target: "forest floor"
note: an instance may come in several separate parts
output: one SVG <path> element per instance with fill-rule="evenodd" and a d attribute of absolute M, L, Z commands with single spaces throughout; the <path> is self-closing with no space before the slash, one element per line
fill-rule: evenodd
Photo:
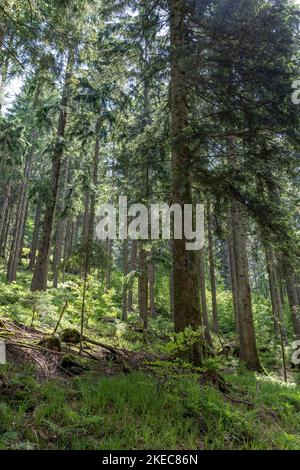
<path fill-rule="evenodd" d="M 78 345 L 62 343 L 58 350 L 49 351 L 44 343 L 53 331 L 68 291 L 70 304 L 58 330 L 60 334 L 67 328 L 78 328 L 79 320 L 76 298 L 68 286 L 42 295 L 32 294 L 24 288 L 25 282 L 6 284 L 0 281 L 0 335 L 7 343 L 7 364 L 0 367 L 0 449 L 171 449 L 182 450 L 205 449 L 300 449 L 300 389 L 295 382 L 293 371 L 289 371 L 289 383 L 285 384 L 276 368 L 269 376 L 246 371 L 232 354 L 208 361 L 203 369 L 195 370 L 167 359 L 168 340 L 153 329 L 145 345 L 136 318 L 125 324 L 115 317 L 90 318 L 84 335 L 107 347 L 86 343 L 82 356 L 78 357 Z M 223 388 L 206 379 L 217 370 L 225 380 Z M 166 344 L 164 351 L 157 346 L 162 342 Z"/>

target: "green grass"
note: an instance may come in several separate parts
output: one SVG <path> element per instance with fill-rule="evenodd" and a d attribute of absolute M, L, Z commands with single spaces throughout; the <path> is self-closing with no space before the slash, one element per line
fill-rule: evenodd
<path fill-rule="evenodd" d="M 179 376 L 164 366 L 155 367 L 160 373 L 156 376 L 138 372 L 107 377 L 94 373 L 68 380 L 57 377 L 42 379 L 32 365 L 26 363 L 19 365 L 0 366 L 0 449 L 222 449 L 300 449 L 300 389 L 294 384 L 288 386 L 274 377 L 260 376 L 247 372 L 239 365 L 236 358 L 231 357 L 226 363 L 218 362 L 221 372 L 224 365 L 233 372 L 225 378 L 233 386 L 227 398 L 211 386 L 199 384 L 199 377 L 192 375 Z M 80 321 L 82 286 L 78 278 L 70 276 L 64 285 L 41 294 L 32 294 L 29 290 L 30 273 L 21 269 L 18 275 L 18 283 L 5 284 L 3 272 L 0 276 L 0 315 L 30 325 L 32 320 L 32 310 L 36 312 L 34 325 L 48 332 L 53 330 L 64 302 L 68 298 L 69 304 L 60 328 L 74 327 L 78 329 Z M 161 315 L 151 321 L 148 345 L 143 344 L 141 334 L 120 320 L 113 324 L 102 321 L 102 316 L 120 316 L 120 300 L 117 295 L 123 290 L 114 288 L 106 295 L 102 295 L 97 283 L 91 283 L 87 299 L 89 324 L 85 334 L 98 338 L 103 338 L 106 343 L 132 350 L 141 348 L 153 351 L 163 344 L 156 334 L 172 334 L 172 326 L 167 316 Z M 258 328 L 260 345 L 271 345 L 261 358 L 268 370 L 278 371 L 281 365 L 281 358 L 277 348 L 273 347 L 268 337 L 269 329 L 267 324 L 265 329 Z M 232 335 L 232 317 L 230 293 L 221 292 L 218 299 L 222 330 L 229 342 Z M 256 300 L 256 320 L 259 326 L 267 314 L 268 305 Z M 5 376 L 9 389 L 1 388 L 1 373 Z M 133 316 L 128 323 L 136 323 L 137 319 Z M 216 347 L 221 346 L 216 338 Z M 251 404 L 238 403 L 242 400 Z M 119 277 L 114 283 L 120 284 Z"/>
<path fill-rule="evenodd" d="M 248 373 L 226 376 L 227 380 L 233 387 L 229 397 L 254 403 L 252 407 L 232 401 L 211 386 L 200 385 L 197 376 L 191 376 L 168 379 L 137 372 L 111 377 L 101 377 L 91 374 L 65 382 L 58 378 L 39 382 L 34 376 L 34 370 L 20 371 L 11 368 L 5 373 L 12 388 L 12 393 L 2 396 L 0 403 L 0 448 L 9 449 L 146 449 L 300 449 L 300 390 L 292 386 L 287 386 L 277 380 Z"/>

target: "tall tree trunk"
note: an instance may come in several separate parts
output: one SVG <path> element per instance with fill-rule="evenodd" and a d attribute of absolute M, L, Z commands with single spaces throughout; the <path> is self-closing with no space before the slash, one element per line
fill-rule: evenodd
<path fill-rule="evenodd" d="M 231 289 L 230 272 L 230 265 L 229 254 L 228 245 L 227 241 L 223 241 L 222 246 L 221 256 L 222 274 L 224 282 L 225 288 L 226 289 Z"/>
<path fill-rule="evenodd" d="M 207 208 L 207 212 L 208 234 L 208 241 L 209 255 L 210 277 L 212 304 L 213 329 L 214 333 L 219 333 L 219 326 L 217 306 L 216 284 L 215 269 L 214 251 L 213 242 L 213 231 L 211 213 L 211 207 L 208 201 Z"/>
<path fill-rule="evenodd" d="M 55 239 L 53 255 L 53 287 L 56 288 L 58 287 L 59 270 L 59 266 L 61 262 L 62 258 L 62 246 L 63 242 L 65 225 L 63 221 L 58 221 L 55 233 L 55 235 L 54 239 Z"/>
<path fill-rule="evenodd" d="M 24 221 L 21 236 L 20 246 L 19 255 L 19 261 L 21 264 L 23 257 L 23 250 L 25 241 L 26 227 L 26 223 L 28 215 L 29 201 L 28 196 L 27 199 L 25 209 Z"/>
<path fill-rule="evenodd" d="M 11 228 L 11 224 L 12 226 L 15 219 L 15 204 L 14 206 L 13 204 L 9 206 L 6 216 L 6 221 L 5 226 L 3 231 L 3 235 L 1 240 L 2 254 L 5 260 L 6 258 L 6 252 Z"/>
<path fill-rule="evenodd" d="M 143 246 L 143 242 L 141 240 L 140 244 L 139 257 L 139 269 L 140 273 L 138 281 L 139 301 L 139 308 L 140 316 L 143 321 L 145 331 L 148 327 L 148 274 L 147 257 L 147 253 Z"/>
<path fill-rule="evenodd" d="M 4 243 L 5 234 L 7 226 L 7 221 L 10 210 L 9 206 L 11 197 L 11 193 L 12 185 L 11 180 L 9 180 L 7 186 L 4 198 L 1 209 L 0 218 L 0 255 L 2 256 L 5 250 L 4 245 L 3 247 Z"/>
<path fill-rule="evenodd" d="M 136 270 L 137 268 L 137 241 L 132 239 L 131 244 L 130 267 L 130 271 L 132 272 Z M 128 287 L 128 311 L 131 312 L 133 311 L 133 291 L 134 279 L 135 278 L 131 277 Z"/>
<path fill-rule="evenodd" d="M 66 221 L 58 219 L 54 238 L 55 240 L 53 256 L 53 287 L 57 288 L 58 284 L 59 268 L 62 258 L 62 251 L 64 235 L 65 230 L 66 226 Z M 65 162 L 65 169 L 64 174 L 60 183 L 61 187 L 59 191 L 60 192 L 58 204 L 58 218 L 63 211 L 65 207 L 65 202 L 64 204 L 66 187 L 69 174 L 69 158 L 67 158 Z"/>
<path fill-rule="evenodd" d="M 81 312 L 80 344 L 79 352 L 82 353 L 83 347 L 84 322 L 87 327 L 88 319 L 88 315 L 86 315 L 86 296 L 88 289 L 88 277 L 92 266 L 93 250 L 93 237 L 95 213 L 95 207 L 98 172 L 100 137 L 99 135 L 100 119 L 99 117 L 96 122 L 95 135 L 95 146 L 92 163 L 93 170 L 92 173 L 92 182 L 93 186 L 91 189 L 89 212 L 87 220 L 87 230 L 86 235 L 83 229 L 83 246 L 82 246 L 84 255 L 83 260 L 83 290 Z"/>
<path fill-rule="evenodd" d="M 240 359 L 244 361 L 249 369 L 258 371 L 262 371 L 262 368 L 258 354 L 252 309 L 251 294 L 249 276 L 248 258 L 246 248 L 246 235 L 244 215 L 242 206 L 237 202 L 233 200 L 231 209 L 232 217 L 233 239 L 234 253 L 237 285 L 238 301 L 239 323 L 240 355 Z"/>
<path fill-rule="evenodd" d="M 106 249 L 107 263 L 105 275 L 105 292 L 107 293 L 109 290 L 111 286 L 111 280 L 112 260 L 112 249 L 113 241 L 108 238 L 106 242 Z"/>
<path fill-rule="evenodd" d="M 206 273 L 205 264 L 205 252 L 203 247 L 199 253 L 199 277 L 200 291 L 201 307 L 203 322 L 205 328 L 204 335 L 206 341 L 209 346 L 212 347 L 212 341 L 208 316 L 207 306 L 206 293 L 206 286 L 205 271 Z"/>
<path fill-rule="evenodd" d="M 170 318 L 174 323 L 174 279 L 173 270 L 171 267 L 169 277 L 169 287 L 170 305 Z"/>
<path fill-rule="evenodd" d="M 84 201 L 84 210 L 83 219 L 82 236 L 82 240 L 83 250 L 87 242 L 88 236 L 89 219 L 90 211 L 90 191 L 91 190 L 87 189 L 85 194 Z"/>
<path fill-rule="evenodd" d="M 269 287 L 272 307 L 274 327 L 274 332 L 275 338 L 279 338 L 280 329 L 279 324 L 280 319 L 279 317 L 280 313 L 279 312 L 280 308 L 279 304 L 281 300 L 279 296 L 279 289 L 277 285 L 276 266 L 275 267 L 274 254 L 272 248 L 268 242 L 265 242 L 264 244 L 266 259 L 266 264 L 268 275 Z"/>
<path fill-rule="evenodd" d="M 233 240 L 232 236 L 230 236 L 227 241 L 227 247 L 230 269 L 230 282 L 232 294 L 234 315 L 235 327 L 236 332 L 239 336 L 239 323 L 238 300 L 238 296 L 237 283 L 235 258 L 233 246 Z"/>
<path fill-rule="evenodd" d="M 85 243 L 85 247 L 84 268 L 83 272 L 84 276 L 84 282 L 82 304 L 81 315 L 80 348 L 80 353 L 82 352 L 83 338 L 84 322 L 86 314 L 86 301 L 85 303 L 87 288 L 88 290 L 88 276 L 90 272 L 92 263 L 93 251 L 93 238 L 94 228 L 95 214 L 96 196 L 98 177 L 99 154 L 100 146 L 100 117 L 98 117 L 96 122 L 95 131 L 95 145 L 93 157 L 92 168 L 92 180 L 93 186 L 91 191 L 90 202 L 90 210 L 88 220 L 88 226 L 87 237 Z"/>
<path fill-rule="evenodd" d="M 300 289 L 299 278 L 296 276 L 294 276 L 294 281 L 297 294 L 298 300 L 298 305 L 300 305 Z"/>
<path fill-rule="evenodd" d="M 16 281 L 17 267 L 19 260 L 20 252 L 22 244 L 22 239 L 24 231 L 24 226 L 26 221 L 27 203 L 27 197 L 28 183 L 31 176 L 32 167 L 33 159 L 33 153 L 32 150 L 25 163 L 24 173 L 23 180 L 20 186 L 19 191 L 19 195 L 17 205 L 17 210 L 15 222 L 14 233 L 11 245 L 10 252 L 7 269 L 7 273 L 6 278 L 7 282 L 11 282 Z"/>
<path fill-rule="evenodd" d="M 150 317 L 154 318 L 156 314 L 155 303 L 155 291 L 154 293 L 155 285 L 155 266 L 153 262 L 150 262 L 148 266 L 149 289 L 149 298 L 150 304 L 149 313 Z"/>
<path fill-rule="evenodd" d="M 291 317 L 295 335 L 297 340 L 300 340 L 300 309 L 297 292 L 296 286 L 294 280 L 294 272 L 290 262 L 287 256 L 283 255 L 283 271 L 285 279 L 287 295 L 290 309 L 291 313 Z"/>
<path fill-rule="evenodd" d="M 67 109 L 70 97 L 71 87 L 71 81 L 74 64 L 74 50 L 70 48 L 68 52 L 68 57 L 65 77 L 60 107 L 60 111 L 57 132 L 57 139 L 54 150 L 52 164 L 51 188 L 51 192 L 46 206 L 38 255 L 31 284 L 31 291 L 43 291 L 47 289 L 48 268 L 51 244 L 53 222 L 55 213 L 61 164 L 64 148 L 63 143 L 65 132 L 67 117 Z"/>
<path fill-rule="evenodd" d="M 170 240 L 171 261 L 171 263 L 169 277 L 169 286 L 170 306 L 170 317 L 171 321 L 174 321 L 174 272 L 173 253 L 173 249 L 172 244 L 173 246 L 173 240 Z"/>
<path fill-rule="evenodd" d="M 36 209 L 34 227 L 31 246 L 30 253 L 29 271 L 30 270 L 34 269 L 36 258 L 36 254 L 38 246 L 39 235 L 40 227 L 40 223 L 42 208 L 42 201 L 38 200 L 36 205 Z"/>
<path fill-rule="evenodd" d="M 128 273 L 128 239 L 124 239 L 123 242 L 123 274 L 124 278 L 123 285 L 123 291 L 122 312 L 122 320 L 125 321 L 127 320 L 127 313 L 128 305 L 127 300 L 128 302 L 127 293 L 127 281 L 126 277 Z"/>
<path fill-rule="evenodd" d="M 92 251 L 94 228 L 95 221 L 96 199 L 98 179 L 99 156 L 100 150 L 100 129 L 101 121 L 99 116 L 96 121 L 95 130 L 95 144 L 92 162 L 92 187 L 90 191 L 89 216 L 88 214 L 86 241 L 85 239 L 85 270 L 89 273 L 91 266 Z"/>
<path fill-rule="evenodd" d="M 81 219 L 82 218 L 78 217 L 75 223 L 74 231 L 72 239 L 72 251 L 78 247 L 79 241 L 79 235 L 81 223 Z"/>
<path fill-rule="evenodd" d="M 67 222 L 66 220 L 66 225 L 64 237 L 63 258 L 63 265 L 62 269 L 63 273 L 63 281 L 64 283 L 67 267 L 68 261 L 72 251 L 72 245 L 73 231 L 74 225 L 72 221 L 68 220 Z"/>
<path fill-rule="evenodd" d="M 185 3 L 181 0 L 170 0 L 169 4 L 170 10 L 171 69 L 171 123 L 172 145 L 172 202 L 180 204 L 183 210 L 184 204 L 192 204 L 192 196 L 191 171 L 192 161 L 190 148 L 186 141 L 186 134 L 188 126 L 188 88 L 186 76 L 187 72 L 186 59 L 188 55 L 186 40 L 188 36 L 185 24 Z M 174 316 L 175 332 L 180 332 L 190 327 L 194 330 L 200 330 L 202 323 L 201 319 L 196 255 L 194 251 L 188 251 L 185 246 L 186 240 L 173 240 L 174 280 Z M 200 364 L 202 359 L 203 347 L 200 341 L 193 345 L 187 353 L 188 359 L 196 364 Z"/>

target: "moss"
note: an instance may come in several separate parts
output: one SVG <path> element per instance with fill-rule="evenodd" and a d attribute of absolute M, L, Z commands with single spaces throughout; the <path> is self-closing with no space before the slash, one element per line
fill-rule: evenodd
<path fill-rule="evenodd" d="M 88 370 L 90 370 L 90 366 L 87 360 L 81 357 L 70 354 L 66 354 L 68 355 L 63 356 L 61 360 L 61 366 L 62 368 L 70 371 L 71 372 L 76 375 Z"/>
<path fill-rule="evenodd" d="M 73 344 L 78 344 L 80 341 L 80 334 L 76 329 L 68 328 L 67 328 L 60 333 L 60 337 L 63 342 Z"/>
<path fill-rule="evenodd" d="M 42 339 L 39 343 L 41 346 L 52 351 L 56 351 L 60 352 L 61 350 L 61 343 L 60 339 L 56 336 L 49 336 L 47 337 Z"/>

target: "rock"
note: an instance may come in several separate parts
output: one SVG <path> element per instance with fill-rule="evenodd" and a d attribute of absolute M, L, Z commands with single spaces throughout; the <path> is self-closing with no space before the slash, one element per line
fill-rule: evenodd
<path fill-rule="evenodd" d="M 73 344 L 79 344 L 80 342 L 80 334 L 76 329 L 68 328 L 64 330 L 60 333 L 60 336 L 62 342 Z"/>
<path fill-rule="evenodd" d="M 60 352 L 61 350 L 61 343 L 60 339 L 56 336 L 50 336 L 43 338 L 39 343 L 39 345 L 43 347 L 52 351 L 56 351 Z"/>
<path fill-rule="evenodd" d="M 69 354 L 62 357 L 61 364 L 60 364 L 62 368 L 67 370 L 71 372 L 76 375 L 78 375 L 86 371 L 90 370 L 90 367 L 85 359 L 81 358 L 81 357 L 70 354 Z"/>

